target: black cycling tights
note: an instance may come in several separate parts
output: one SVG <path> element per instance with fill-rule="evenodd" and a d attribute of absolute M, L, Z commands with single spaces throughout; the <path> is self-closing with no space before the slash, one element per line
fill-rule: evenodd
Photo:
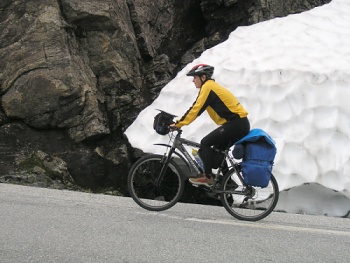
<path fill-rule="evenodd" d="M 230 142 L 231 145 L 249 133 L 250 129 L 250 124 L 248 118 L 237 118 L 223 125 L 211 132 L 207 135 L 201 140 L 200 155 L 204 165 L 205 169 L 205 174 L 207 175 L 211 174 L 212 164 L 212 155 L 211 146 L 214 146 L 218 148 L 223 150 L 227 148 Z"/>

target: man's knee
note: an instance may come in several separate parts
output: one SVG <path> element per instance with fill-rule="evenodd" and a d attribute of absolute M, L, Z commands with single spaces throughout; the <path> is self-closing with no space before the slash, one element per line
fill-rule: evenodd
<path fill-rule="evenodd" d="M 211 145 L 209 141 L 205 136 L 201 141 L 200 144 L 202 149 L 202 147 L 210 147 Z"/>

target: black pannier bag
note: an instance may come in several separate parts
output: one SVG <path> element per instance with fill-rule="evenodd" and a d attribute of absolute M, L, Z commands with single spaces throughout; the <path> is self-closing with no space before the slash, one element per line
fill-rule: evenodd
<path fill-rule="evenodd" d="M 235 159 L 242 159 L 244 157 L 245 151 L 245 146 L 242 144 L 239 144 L 235 145 L 233 149 L 232 154 Z"/>
<path fill-rule="evenodd" d="M 160 112 L 154 118 L 154 120 L 153 127 L 156 132 L 161 135 L 165 135 L 169 133 L 170 131 L 169 125 L 175 122 L 172 120 L 177 116 L 170 114 L 161 110 L 159 110 Z"/>

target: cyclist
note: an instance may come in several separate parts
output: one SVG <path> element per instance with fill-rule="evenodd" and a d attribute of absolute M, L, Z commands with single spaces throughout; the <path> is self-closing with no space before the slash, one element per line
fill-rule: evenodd
<path fill-rule="evenodd" d="M 190 181 L 192 184 L 209 186 L 213 184 L 212 167 L 212 153 L 211 146 L 215 146 L 221 149 L 226 149 L 230 142 L 232 144 L 242 138 L 250 132 L 250 124 L 247 117 L 248 113 L 233 94 L 227 89 L 216 83 L 212 76 L 214 71 L 214 67 L 206 64 L 197 64 L 185 75 L 193 77 L 193 82 L 199 91 L 197 98 L 193 104 L 181 118 L 171 125 L 178 128 L 191 123 L 206 110 L 213 121 L 220 126 L 208 134 L 201 140 L 199 154 L 203 162 L 204 168 L 204 173 L 196 178 L 191 178 Z"/>

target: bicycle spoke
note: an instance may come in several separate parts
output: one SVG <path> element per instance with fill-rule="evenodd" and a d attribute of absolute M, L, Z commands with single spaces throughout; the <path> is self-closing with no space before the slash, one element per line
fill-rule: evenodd
<path fill-rule="evenodd" d="M 253 187 L 249 186 L 247 187 L 242 185 L 235 174 L 231 174 L 223 177 L 223 190 L 224 192 L 221 197 L 222 202 L 227 211 L 232 215 L 240 220 L 255 221 L 259 220 L 265 217 L 271 213 L 276 205 L 278 200 L 279 192 L 277 183 L 272 174 L 269 185 L 265 188 Z M 238 184 L 237 188 L 234 191 L 234 193 L 230 193 L 233 184 Z"/>
<path fill-rule="evenodd" d="M 171 160 L 161 175 L 160 172 L 164 164 L 162 161 L 164 157 L 157 155 L 151 155 L 140 159 L 129 173 L 128 184 L 129 191 L 135 202 L 145 209 L 158 211 L 167 209 L 174 205 L 178 201 L 182 194 L 184 186 L 180 170 L 174 162 Z"/>

